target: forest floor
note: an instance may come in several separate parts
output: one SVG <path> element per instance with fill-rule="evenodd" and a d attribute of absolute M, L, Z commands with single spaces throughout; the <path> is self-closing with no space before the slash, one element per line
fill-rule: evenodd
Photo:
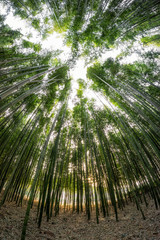
<path fill-rule="evenodd" d="M 56 239 L 67 240 L 71 239 L 74 240 L 142 240 L 160 240 L 160 209 L 156 210 L 153 200 L 149 200 L 149 205 L 147 208 L 143 203 L 142 206 L 146 219 L 147 220 L 143 220 L 140 211 L 137 211 L 136 207 L 133 203 L 129 203 L 124 209 L 123 211 L 119 211 L 119 220 L 120 221 L 116 222 L 115 217 L 111 209 L 110 217 L 103 218 L 101 215 L 99 219 L 101 223 L 97 224 L 94 211 L 92 212 L 90 221 L 87 220 L 87 216 L 83 213 L 78 215 L 77 213 L 65 212 L 61 212 L 58 216 L 54 217 L 48 222 L 46 220 L 45 216 L 44 216 L 40 230 L 37 226 L 36 221 L 36 207 L 35 205 L 31 211 L 29 221 L 27 229 L 26 240 L 58 240 Z M 0 210 L 0 240 L 20 240 L 21 233 L 22 229 L 26 207 L 26 205 L 22 207 L 18 206 L 14 203 L 5 203 Z"/>

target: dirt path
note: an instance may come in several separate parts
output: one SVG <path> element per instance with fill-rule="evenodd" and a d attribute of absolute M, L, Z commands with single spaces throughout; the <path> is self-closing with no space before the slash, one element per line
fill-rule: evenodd
<path fill-rule="evenodd" d="M 38 229 L 36 222 L 36 208 L 34 207 L 31 212 L 28 226 L 27 231 L 26 240 L 50 240 L 54 239 L 70 240 L 68 239 L 77 240 L 145 240 L 160 240 L 160 209 L 158 210 L 155 209 L 154 202 L 150 200 L 148 208 L 147 209 L 143 203 L 142 206 L 147 220 L 143 220 L 140 212 L 136 210 L 136 207 L 131 203 L 125 207 L 124 211 L 119 211 L 119 220 L 117 223 L 114 216 L 111 212 L 111 216 L 104 218 L 100 215 L 100 223 L 97 225 L 94 213 L 92 213 L 91 219 L 89 222 L 84 214 L 78 214 L 76 213 L 72 214 L 68 212 L 66 213 L 62 213 L 58 216 L 53 218 L 47 223 L 45 216 L 40 229 Z M 7 203 L 0 209 L 0 240 L 19 240 L 20 238 L 26 207 L 18 207 L 13 203 Z"/>

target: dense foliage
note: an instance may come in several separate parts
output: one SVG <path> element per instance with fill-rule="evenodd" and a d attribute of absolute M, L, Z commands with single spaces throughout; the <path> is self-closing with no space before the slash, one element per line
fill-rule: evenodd
<path fill-rule="evenodd" d="M 22 204 L 24 197 L 29 199 L 22 232 L 22 239 L 25 239 L 26 229 L 30 211 L 34 200 L 38 199 L 37 218 L 38 227 L 41 225 L 42 217 L 45 211 L 48 220 L 54 215 L 58 214 L 61 206 L 76 212 L 85 211 L 89 220 L 93 206 L 96 210 L 96 218 L 98 224 L 100 211 L 104 216 L 109 215 L 109 206 L 112 205 L 118 221 L 118 209 L 123 209 L 129 200 L 134 201 L 145 219 L 141 206 L 142 199 L 147 205 L 146 192 L 155 202 L 157 209 L 160 204 L 160 100 L 160 93 L 158 55 L 158 48 L 160 41 L 158 30 L 160 19 L 160 5 L 158 0 L 94 0 L 76 1 L 63 0 L 58 1 L 46 0 L 37 1 L 9 0 L 7 6 L 8 10 L 19 16 L 33 26 L 43 39 L 47 38 L 54 31 L 64 34 L 65 44 L 71 46 L 72 56 L 63 63 L 58 57 L 59 51 L 43 51 L 41 44 L 36 44 L 25 38 L 20 31 L 11 29 L 5 22 L 5 15 L 0 15 L 0 147 L 0 189 L 3 193 L 0 206 L 7 200 Z M 69 73 L 74 64 L 79 57 L 84 57 L 89 65 L 87 71 L 87 80 L 79 79 L 73 109 L 69 108 L 69 101 L 73 93 L 72 85 L 73 80 Z M 128 46 L 115 58 L 106 58 L 104 62 L 99 60 L 101 55 L 108 50 L 124 45 Z M 127 56 L 131 57 L 136 50 L 139 58 L 132 63 L 123 62 Z M 90 100 L 85 92 L 88 87 L 94 96 L 95 94 L 95 99 Z M 140 45 L 142 49 L 137 52 L 135 44 Z M 99 106 L 95 100 L 99 101 Z"/>

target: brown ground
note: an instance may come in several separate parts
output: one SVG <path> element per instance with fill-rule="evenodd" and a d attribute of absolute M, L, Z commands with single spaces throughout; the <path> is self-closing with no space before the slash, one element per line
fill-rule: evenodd
<path fill-rule="evenodd" d="M 29 222 L 27 230 L 26 240 L 58 240 L 56 239 L 67 240 L 71 239 L 74 240 L 141 240 L 160 240 L 160 209 L 156 211 L 153 201 L 149 200 L 149 205 L 147 209 L 143 203 L 142 206 L 147 220 L 143 220 L 140 212 L 136 210 L 136 206 L 132 203 L 128 204 L 123 211 L 119 211 L 119 220 L 117 223 L 114 216 L 111 212 L 111 216 L 106 218 L 100 217 L 100 223 L 97 225 L 94 213 L 92 213 L 91 221 L 88 221 L 86 216 L 83 214 L 62 213 L 58 216 L 53 218 L 48 222 L 46 222 L 45 216 L 40 229 L 39 230 L 35 221 L 36 217 L 36 209 L 35 207 L 31 210 Z M 21 233 L 24 216 L 25 214 L 26 206 L 22 207 L 23 208 L 17 206 L 13 203 L 5 203 L 0 211 L 0 240 L 20 240 Z"/>

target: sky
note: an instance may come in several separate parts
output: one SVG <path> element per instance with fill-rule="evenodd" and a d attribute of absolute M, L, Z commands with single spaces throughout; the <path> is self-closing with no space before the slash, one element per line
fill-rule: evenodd
<path fill-rule="evenodd" d="M 14 16 L 12 11 L 10 11 L 10 12 L 7 16 L 4 24 L 8 24 L 11 28 L 15 30 L 19 30 L 24 36 L 23 38 L 27 40 L 27 35 L 31 34 L 33 36 L 28 40 L 34 43 L 40 43 L 42 47 L 43 51 L 44 49 L 53 50 L 61 50 L 62 52 L 58 57 L 60 58 L 62 62 L 66 62 L 66 60 L 70 58 L 69 57 L 71 53 L 71 51 L 70 47 L 66 46 L 63 41 L 63 35 L 59 33 L 55 32 L 51 34 L 44 40 L 43 41 L 41 37 L 37 30 L 36 30 L 25 20 L 24 20 L 17 16 Z M 97 96 L 94 91 L 89 88 L 90 84 L 90 83 L 86 76 L 87 71 L 87 67 L 89 67 L 89 65 L 85 66 L 85 59 L 81 57 L 77 61 L 74 67 L 75 68 L 70 69 L 70 75 L 72 78 L 72 92 L 71 97 L 69 101 L 69 107 L 72 109 L 74 105 L 74 102 L 76 95 L 78 87 L 78 84 L 76 80 L 80 78 L 84 80 L 88 83 L 88 87 L 86 89 L 84 93 L 88 99 L 94 98 L 96 101 L 97 106 L 101 107 L 104 105 L 101 103 L 104 102 L 109 108 L 109 106 L 106 100 L 103 99 L 101 102 Z M 121 46 L 121 47 L 108 50 L 104 53 L 102 55 L 99 59 L 99 60 L 102 64 L 106 59 L 110 57 L 115 58 L 127 47 L 125 46 Z M 132 53 L 132 55 L 126 57 L 124 61 L 124 58 L 121 63 L 131 63 L 138 59 L 138 54 L 136 53 Z M 5 7 L 0 3 L 1 14 L 2 14 L 6 15 L 7 11 L 7 8 Z"/>
<path fill-rule="evenodd" d="M 32 34 L 32 37 L 28 40 L 30 41 L 34 43 L 40 43 L 42 47 L 42 49 L 55 50 L 59 49 L 63 51 L 59 56 L 63 63 L 67 58 L 68 60 L 70 53 L 71 55 L 71 49 L 63 43 L 63 38 L 62 34 L 55 32 L 47 37 L 47 39 L 43 40 L 41 38 L 37 30 L 34 29 L 27 21 L 22 19 L 18 16 L 14 16 L 12 11 L 10 11 L 10 12 L 7 16 L 4 24 L 8 24 L 13 30 L 20 30 L 20 32 L 24 35 L 24 39 L 26 39 L 27 41 L 27 35 Z M 70 75 L 74 78 L 72 79 L 77 79 L 81 78 L 85 80 L 86 80 L 87 65 L 86 67 L 85 64 L 85 60 L 84 58 L 80 58 L 76 63 L 75 67 L 70 70 Z M 115 49 L 111 51 L 106 51 L 106 53 L 102 54 L 102 56 L 99 61 L 105 61 L 108 57 L 112 57 L 114 58 L 122 51 L 119 49 Z M 1 5 L 0 3 L 1 14 L 6 14 L 7 12 L 7 8 Z"/>

